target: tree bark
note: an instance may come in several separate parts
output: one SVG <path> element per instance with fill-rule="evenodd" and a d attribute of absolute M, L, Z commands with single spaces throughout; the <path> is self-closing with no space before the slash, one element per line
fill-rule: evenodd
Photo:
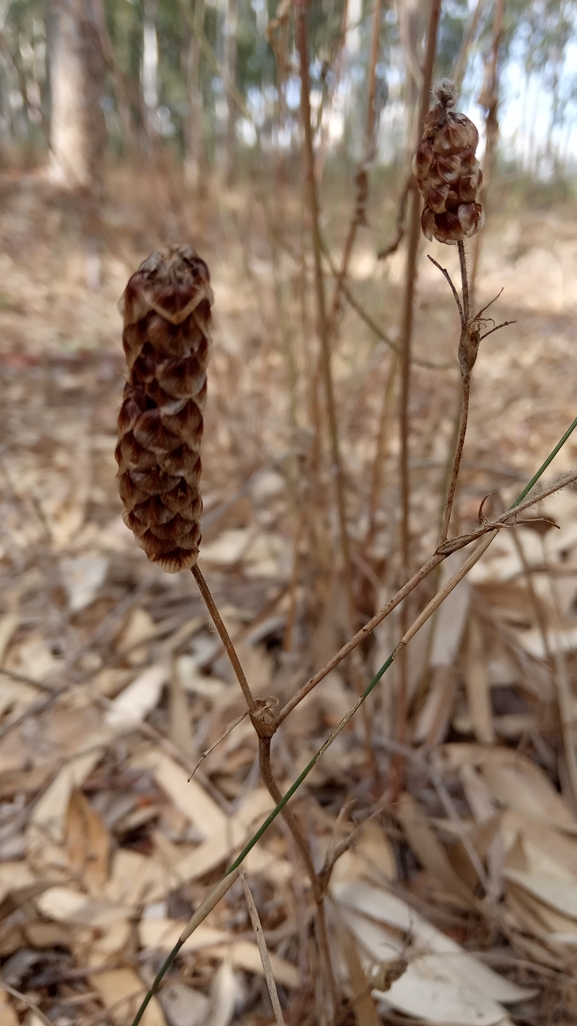
<path fill-rule="evenodd" d="M 100 102 L 102 95 L 104 70 L 98 36 L 97 23 L 91 0 L 63 0 L 55 6 L 50 64 L 50 76 L 52 103 L 50 134 L 50 148 L 49 177 L 52 182 L 68 190 L 87 190 L 96 197 L 100 195 L 103 182 L 103 163 L 105 140 L 105 122 Z"/>

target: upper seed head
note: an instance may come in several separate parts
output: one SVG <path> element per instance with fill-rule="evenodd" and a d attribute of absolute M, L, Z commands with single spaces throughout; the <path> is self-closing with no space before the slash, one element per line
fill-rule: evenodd
<path fill-rule="evenodd" d="M 434 88 L 438 103 L 428 112 L 424 123 L 422 140 L 412 162 L 412 168 L 419 190 L 425 201 L 421 222 L 423 232 L 427 238 L 450 244 L 454 244 L 476 233 L 484 223 L 483 207 L 478 200 L 478 192 L 482 179 L 479 163 L 474 154 L 479 140 L 478 129 L 466 115 L 449 110 L 457 100 L 455 86 L 448 80 L 443 80 Z"/>

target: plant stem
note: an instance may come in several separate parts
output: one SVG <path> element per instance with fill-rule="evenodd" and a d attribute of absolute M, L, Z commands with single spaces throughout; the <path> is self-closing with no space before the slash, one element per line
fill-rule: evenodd
<path fill-rule="evenodd" d="M 258 712 L 258 707 L 250 688 L 233 643 L 223 621 L 207 583 L 198 565 L 196 563 L 191 570 L 211 618 L 223 644 L 240 686 L 253 721 Z"/>
<path fill-rule="evenodd" d="M 408 245 L 400 341 L 401 347 L 399 424 L 400 444 L 399 467 L 399 481 L 401 514 L 400 527 L 400 556 L 403 576 L 409 572 L 411 554 L 410 549 L 410 491 L 409 468 L 409 434 L 410 430 L 409 407 L 411 383 L 411 347 L 414 305 L 414 296 L 418 250 L 420 239 L 420 200 L 413 181 L 409 198 Z M 441 0 L 432 0 L 429 21 L 423 73 L 422 93 L 417 128 L 417 141 L 421 137 L 426 114 L 428 110 L 437 40 L 437 34 L 441 8 Z M 407 664 L 404 654 L 400 662 L 396 717 L 396 739 L 401 743 L 405 741 L 407 705 Z M 401 757 L 396 762 L 393 784 L 393 794 L 400 789 Z M 405 632 L 408 623 L 409 611 L 405 603 L 401 610 L 401 633 Z"/>
<path fill-rule="evenodd" d="M 311 224 L 315 286 L 318 326 L 321 351 L 320 355 L 328 420 L 332 471 L 334 476 L 344 582 L 350 621 L 350 629 L 354 629 L 356 617 L 356 607 L 353 589 L 351 554 L 346 515 L 345 486 L 340 448 L 337 416 L 331 362 L 330 327 L 326 312 L 325 293 L 322 260 L 323 247 L 319 224 L 319 209 L 311 122 L 309 62 L 306 15 L 308 0 L 298 0 L 295 9 L 295 32 L 297 49 L 299 54 L 301 85 L 301 114 L 304 136 L 304 146 Z M 368 715 L 364 712 L 363 716 L 368 762 L 375 762 L 371 741 L 371 729 Z M 346 270 L 356 231 L 355 221 L 353 221 L 343 261 L 342 279 L 346 274 Z M 352 667 L 354 681 L 359 691 L 362 686 L 358 663 L 354 662 Z"/>
<path fill-rule="evenodd" d="M 459 265 L 461 269 L 461 286 L 463 294 L 463 303 L 459 303 L 459 298 L 449 274 L 442 268 L 453 290 L 461 321 L 461 336 L 459 340 L 459 361 L 461 369 L 461 405 L 453 465 L 447 491 L 447 499 L 443 521 L 440 531 L 440 545 L 444 544 L 449 537 L 457 487 L 469 417 L 469 402 L 471 391 L 471 370 L 475 360 L 478 347 L 478 335 L 477 326 L 470 323 L 471 313 L 465 244 L 461 238 L 457 243 L 459 254 Z"/>
<path fill-rule="evenodd" d="M 324 892 L 318 875 L 315 870 L 309 846 L 298 821 L 292 811 L 284 806 L 283 814 L 300 854 L 311 883 L 316 904 L 316 918 L 317 936 L 322 969 L 333 1006 L 333 1013 L 336 1017 L 339 1003 L 338 991 L 332 967 L 324 903 Z M 276 804 L 282 803 L 282 794 L 272 773 L 270 758 L 271 738 L 259 737 L 259 764 L 263 781 Z"/>
<path fill-rule="evenodd" d="M 322 246 L 319 227 L 319 212 L 311 122 L 309 64 L 306 17 L 306 0 L 301 0 L 296 6 L 295 33 L 300 62 L 301 90 L 301 112 L 304 136 L 304 147 L 311 225 L 318 328 L 329 429 L 332 466 L 334 475 L 343 568 L 348 595 L 352 596 L 350 549 L 345 508 L 344 479 L 340 450 L 332 371 L 322 263 Z"/>
<path fill-rule="evenodd" d="M 207 608 L 226 651 L 244 696 L 259 743 L 259 762 L 262 779 L 274 802 L 278 805 L 282 798 L 281 792 L 273 775 L 270 760 L 270 751 L 272 735 L 277 727 L 267 719 L 265 709 L 260 708 L 253 696 L 233 643 L 221 617 L 216 604 L 200 568 L 195 564 L 191 569 Z M 331 997 L 336 1015 L 338 993 L 331 964 L 324 905 L 324 896 L 306 839 L 296 818 L 290 809 L 284 809 L 283 815 L 300 854 L 311 883 L 317 907 L 317 930 L 323 969 L 328 991 Z"/>
<path fill-rule="evenodd" d="M 494 10 L 492 48 L 491 55 L 490 76 L 487 93 L 483 98 L 487 112 L 485 121 L 486 131 L 486 144 L 482 167 L 483 177 L 483 184 L 481 194 L 481 201 L 487 210 L 487 192 L 492 176 L 497 142 L 499 133 L 498 114 L 499 88 L 498 65 L 499 48 L 503 29 L 503 19 L 505 0 L 495 0 Z M 471 274 L 471 294 L 474 295 L 480 261 L 482 233 L 477 233 L 474 241 Z"/>
<path fill-rule="evenodd" d="M 444 543 L 448 538 L 462 456 L 468 421 L 471 380 L 471 376 L 468 372 L 461 378 L 461 400 L 458 430 L 451 475 L 448 487 L 440 540 L 440 544 Z"/>

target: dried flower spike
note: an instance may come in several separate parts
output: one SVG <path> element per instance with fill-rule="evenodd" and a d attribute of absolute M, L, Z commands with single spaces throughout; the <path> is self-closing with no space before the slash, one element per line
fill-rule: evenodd
<path fill-rule="evenodd" d="M 206 374 L 211 345 L 210 326 L 213 298 L 208 267 L 190 246 L 180 245 L 152 254 L 129 280 L 121 304 L 124 317 L 123 345 L 128 367 L 128 376 L 118 420 L 117 477 L 123 508 L 123 519 L 150 560 L 171 574 L 191 567 L 197 562 L 201 537 L 200 446 L 203 430 L 203 412 L 206 396 Z"/>
<path fill-rule="evenodd" d="M 422 232 L 430 240 L 434 238 L 441 243 L 454 244 L 474 235 L 484 225 L 484 213 L 482 205 L 478 200 L 478 192 L 482 179 L 481 169 L 475 153 L 479 138 L 477 128 L 466 115 L 448 110 L 455 103 L 455 87 L 449 80 L 442 80 L 434 91 L 439 102 L 429 111 L 425 119 L 422 140 L 413 160 L 412 168 L 425 203 L 421 219 Z"/>

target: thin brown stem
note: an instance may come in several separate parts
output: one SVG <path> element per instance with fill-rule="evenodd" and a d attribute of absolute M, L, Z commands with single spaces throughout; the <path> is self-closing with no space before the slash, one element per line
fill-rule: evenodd
<path fill-rule="evenodd" d="M 466 325 L 470 318 L 470 307 L 469 286 L 465 248 L 463 240 L 459 240 L 457 243 L 460 267 L 463 298 L 463 314 L 464 324 Z"/>
<path fill-rule="evenodd" d="M 459 423 L 456 443 L 451 474 L 448 486 L 440 540 L 442 545 L 448 537 L 456 492 L 468 421 L 470 394 L 471 374 L 462 375 L 461 390 L 461 399 Z"/>
<path fill-rule="evenodd" d="M 420 232 L 420 200 L 414 183 L 409 197 L 408 242 L 400 342 L 401 346 L 401 378 L 399 412 L 400 453 L 399 460 L 399 480 L 401 513 L 400 524 L 400 552 L 403 575 L 409 571 L 411 554 L 410 549 L 410 490 L 409 467 L 409 404 L 411 385 L 411 350 L 414 304 L 414 295 Z M 421 137 L 426 114 L 428 110 L 441 7 L 441 0 L 433 0 L 431 5 L 423 73 L 422 93 L 417 128 L 417 140 Z M 407 662 L 403 653 L 400 663 L 396 719 L 396 734 L 398 742 L 404 742 L 406 729 L 407 685 Z M 401 761 L 396 760 L 393 775 L 393 796 L 400 788 Z M 409 611 L 406 602 L 401 611 L 401 633 L 405 634 L 408 624 Z"/>
<path fill-rule="evenodd" d="M 483 177 L 483 184 L 481 194 L 481 201 L 487 210 L 487 192 L 492 176 L 494 165 L 496 147 L 499 133 L 498 113 L 499 91 L 499 51 L 503 29 L 503 19 L 505 4 L 505 0 L 495 0 L 494 6 L 493 35 L 490 62 L 488 70 L 488 77 L 487 88 L 483 90 L 481 101 L 487 112 L 485 121 L 486 131 L 486 144 L 482 167 Z M 471 294 L 474 297 L 480 262 L 482 232 L 477 234 L 474 242 L 470 284 Z"/>
<path fill-rule="evenodd" d="M 316 920 L 317 936 L 323 973 L 329 994 L 330 994 L 335 1014 L 338 1007 L 338 992 L 332 968 L 324 904 L 324 892 L 318 875 L 315 870 L 309 846 L 296 817 L 289 807 L 284 806 L 282 813 L 298 850 L 312 886 L 317 912 Z M 273 775 L 270 761 L 271 737 L 259 737 L 259 763 L 262 779 L 276 805 L 282 800 L 282 793 Z"/>
<path fill-rule="evenodd" d="M 447 540 L 449 533 L 468 422 L 472 368 L 476 360 L 479 343 L 478 316 L 471 323 L 469 284 L 465 249 L 463 240 L 457 242 L 459 258 L 462 290 L 462 303 L 447 271 L 435 262 L 449 283 L 459 311 L 461 330 L 458 353 L 461 372 L 461 396 L 458 428 L 452 466 L 447 489 L 447 497 L 444 512 L 440 540 L 441 545 Z"/>
<path fill-rule="evenodd" d="M 296 22 L 295 31 L 297 48 L 299 55 L 301 83 L 301 117 L 303 125 L 306 172 L 311 223 L 314 275 L 320 348 L 320 362 L 324 384 L 325 398 L 328 421 L 332 471 L 334 476 L 344 581 L 351 628 L 355 626 L 356 608 L 353 587 L 351 554 L 346 515 L 345 482 L 341 457 L 331 361 L 331 327 L 326 311 L 325 292 L 322 262 L 323 247 L 319 223 L 319 210 L 311 118 L 310 97 L 309 60 L 306 22 L 307 0 L 300 0 L 296 7 Z M 342 280 L 345 275 L 356 232 L 356 223 L 362 223 L 357 214 L 352 222 L 343 263 Z M 370 724 L 368 712 L 363 712 L 363 718 L 368 761 L 375 762 L 372 750 Z M 362 679 L 358 663 L 353 663 L 353 678 L 358 691 L 362 692 Z M 337 309 L 333 299 L 333 313 Z M 335 295 L 339 292 L 337 283 Z"/>
<path fill-rule="evenodd" d="M 331 306 L 331 311 L 329 320 L 331 332 L 335 331 L 350 262 L 358 230 L 366 221 L 366 208 L 368 193 L 367 165 L 371 158 L 374 148 L 376 79 L 376 68 L 378 61 L 379 42 L 380 38 L 382 0 L 374 0 L 370 59 L 368 71 L 368 89 L 365 134 L 362 158 L 356 175 L 357 197 L 343 252 L 341 267 L 337 275 Z"/>
<path fill-rule="evenodd" d="M 301 88 L 301 116 L 303 124 L 307 187 L 310 213 L 318 328 L 329 430 L 332 466 L 335 480 L 336 501 L 338 514 L 343 571 L 350 605 L 352 605 L 352 591 L 350 546 L 346 518 L 344 480 L 340 450 L 332 371 L 328 324 L 326 314 L 325 291 L 322 267 L 322 244 L 319 226 L 319 212 L 311 120 L 309 64 L 306 17 L 306 0 L 301 0 L 296 7 L 296 19 L 295 33 L 300 62 Z"/>
<path fill-rule="evenodd" d="M 258 713 L 258 707 L 251 690 L 232 641 L 204 577 L 198 565 L 191 566 L 191 570 L 208 611 L 225 649 L 241 689 L 253 721 Z"/>
<path fill-rule="evenodd" d="M 204 577 L 196 563 L 191 569 L 209 613 L 226 651 L 244 696 L 259 743 L 259 764 L 263 781 L 276 805 L 281 800 L 282 794 L 273 775 L 270 762 L 270 750 L 272 735 L 276 728 L 268 719 L 254 698 L 232 641 Z M 322 890 L 314 865 L 308 844 L 298 821 L 290 809 L 284 808 L 282 813 L 300 854 L 312 886 L 317 908 L 317 931 L 327 988 L 335 1009 L 338 995 L 331 964 Z"/>

